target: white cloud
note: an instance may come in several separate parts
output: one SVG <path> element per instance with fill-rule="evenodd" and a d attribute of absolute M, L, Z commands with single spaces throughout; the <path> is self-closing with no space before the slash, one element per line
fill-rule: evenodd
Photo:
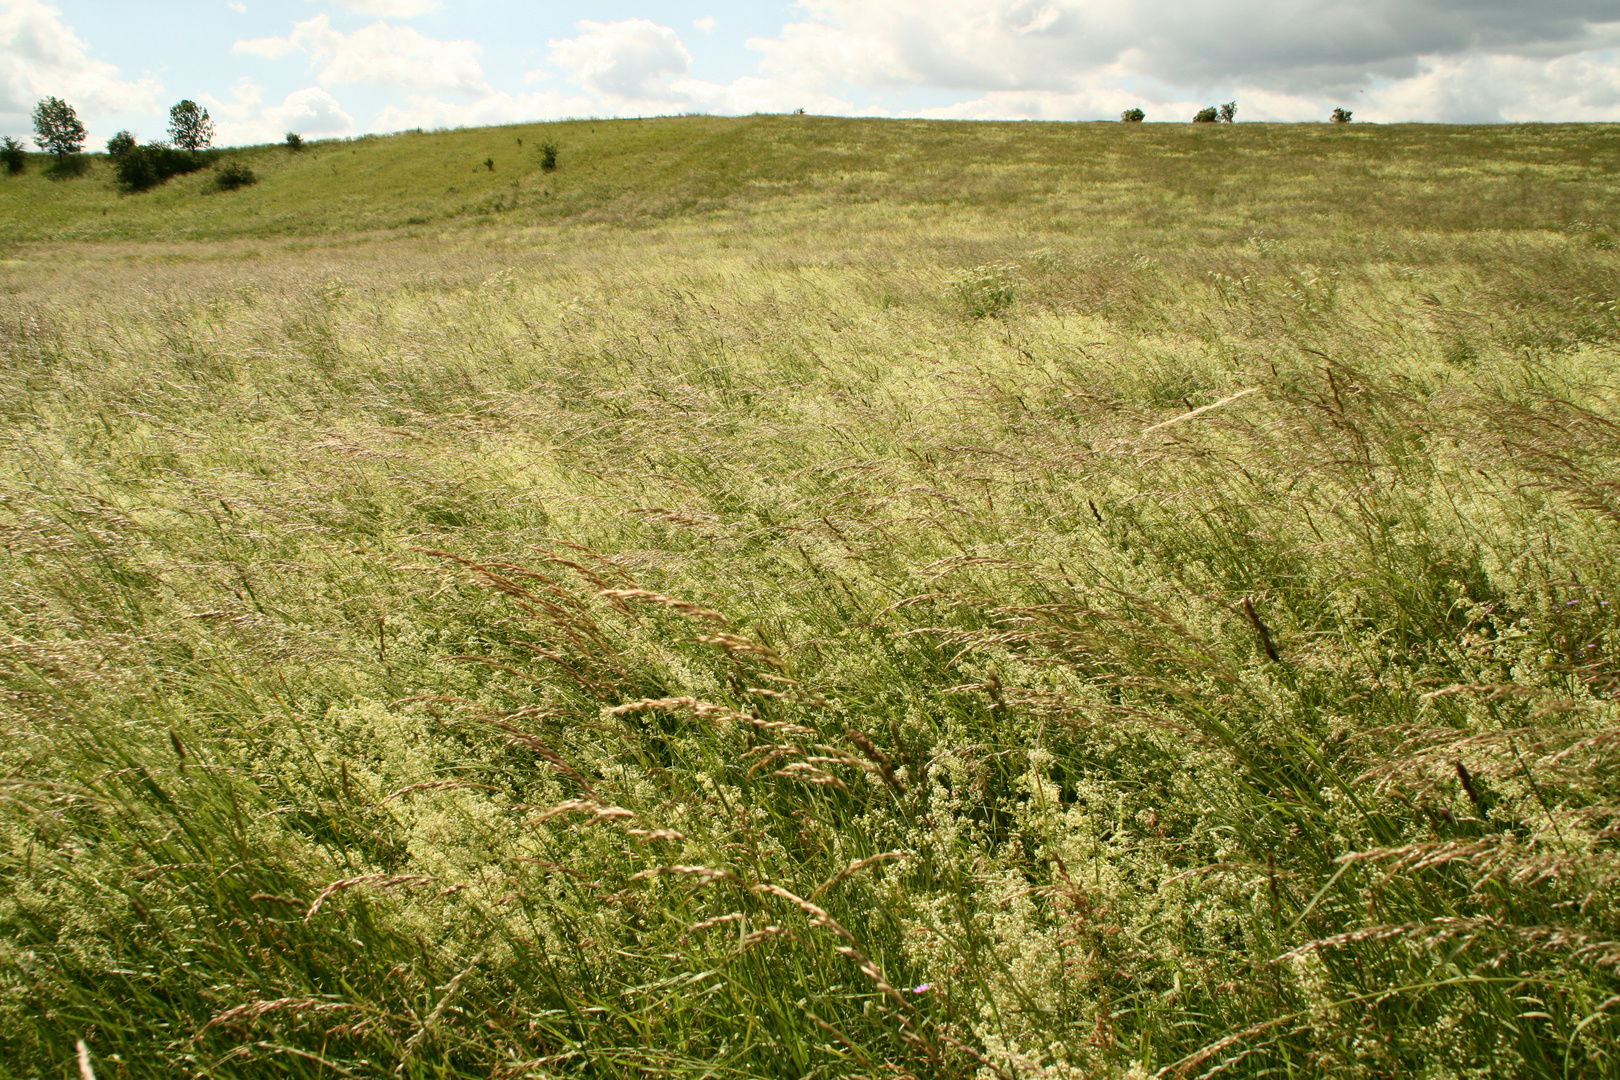
<path fill-rule="evenodd" d="M 243 77 L 232 92 L 230 101 L 225 101 L 208 94 L 199 95 L 199 100 L 209 111 L 217 126 L 217 142 L 222 145 L 241 145 L 281 141 L 287 132 L 296 132 L 308 138 L 339 137 L 355 133 L 354 121 L 329 92 L 321 87 L 310 87 L 292 92 L 278 105 L 264 107 L 262 100 L 262 90 L 249 78 Z"/>
<path fill-rule="evenodd" d="M 785 25 L 776 37 L 752 39 L 748 46 L 761 52 L 760 75 L 769 83 L 837 97 L 850 87 L 884 95 L 922 89 L 972 95 L 949 107 L 896 111 L 931 116 L 1030 118 L 1110 117 L 1139 104 L 1155 119 L 1186 120 L 1197 106 L 1235 95 L 1243 103 L 1240 119 L 1319 119 L 1334 105 L 1356 106 L 1357 119 L 1503 120 L 1620 118 L 1612 100 L 1620 68 L 1604 49 L 1620 44 L 1615 0 L 1362 0 L 1354 5 L 1335 0 L 883 0 L 799 0 L 806 18 Z"/>
<path fill-rule="evenodd" d="M 56 5 L 40 0 L 0 0 L 0 114 L 29 114 L 38 100 L 48 95 L 65 99 L 87 119 L 104 114 L 123 112 L 157 112 L 162 85 L 149 77 L 133 81 L 121 79 L 118 67 L 89 57 L 88 47 L 64 21 Z"/>
<path fill-rule="evenodd" d="M 322 86 L 357 84 L 399 87 L 403 89 L 484 96 L 490 92 L 479 61 L 480 45 L 471 41 L 443 41 L 427 37 L 411 27 L 391 26 L 379 21 L 346 35 L 332 28 L 328 15 L 322 14 L 296 24 L 289 36 L 236 41 L 232 51 L 276 60 L 300 51 L 308 54 Z"/>
<path fill-rule="evenodd" d="M 574 38 L 551 41 L 551 60 L 588 93 L 599 115 L 643 115 L 654 113 L 706 112 L 728 114 L 789 111 L 798 108 L 827 113 L 855 112 L 851 103 L 793 72 L 779 72 L 769 76 L 745 76 L 724 84 L 687 77 L 691 57 L 675 30 L 642 18 L 609 23 L 586 20 L 575 25 L 582 32 Z M 527 74 L 527 81 L 540 81 L 549 76 L 543 70 Z"/>
<path fill-rule="evenodd" d="M 638 17 L 608 24 L 587 20 L 575 24 L 582 32 L 575 38 L 551 41 L 551 59 L 589 92 L 620 101 L 657 101 L 666 93 L 667 79 L 685 74 L 692 59 L 675 30 Z"/>
<path fill-rule="evenodd" d="M 487 126 L 600 115 L 601 111 L 597 103 L 583 96 L 544 92 L 514 95 L 504 92 L 493 93 L 473 102 L 448 102 L 424 96 L 410 96 L 404 106 L 388 105 L 377 114 L 376 130 L 387 131 L 422 128 Z"/>
<path fill-rule="evenodd" d="M 850 103 L 793 79 L 746 76 L 724 84 L 686 77 L 692 59 L 675 30 L 643 18 L 607 23 L 586 20 L 576 24 L 577 37 L 551 41 L 551 60 L 585 93 L 572 95 L 551 91 L 523 94 L 492 93 L 470 103 L 449 103 L 425 96 L 412 97 L 406 106 L 386 106 L 378 116 L 378 125 L 385 129 L 493 124 L 594 115 L 640 115 L 694 111 L 735 114 L 805 108 L 821 112 L 852 112 Z M 526 72 L 526 82 L 543 82 L 552 76 L 545 70 Z"/>
<path fill-rule="evenodd" d="M 343 7 L 361 14 L 387 18 L 411 18 L 434 13 L 441 7 L 440 0 L 336 0 Z"/>
<path fill-rule="evenodd" d="M 1422 57 L 1474 52 L 1560 55 L 1591 47 L 1610 36 L 1601 25 L 1620 14 L 1612 0 L 1539 0 L 1535 4 L 1480 0 L 1290 0 L 919 0 L 801 0 L 810 20 L 785 25 L 779 37 L 753 43 L 766 54 L 765 71 L 816 71 L 826 80 L 879 88 L 922 86 L 962 90 L 1067 89 L 1088 74 L 1117 63 L 1135 74 L 1182 86 L 1209 86 L 1238 80 L 1260 82 L 1288 92 L 1415 75 Z"/>
<path fill-rule="evenodd" d="M 1202 106 L 1237 97 L 1240 120 L 1321 120 L 1337 104 L 1354 109 L 1357 120 L 1509 121 L 1543 119 L 1620 120 L 1620 67 L 1609 50 L 1620 46 L 1620 0 L 1363 0 L 1353 5 L 1331 0 L 796 0 L 800 15 L 774 36 L 747 42 L 760 56 L 756 73 L 722 83 L 693 77 L 693 58 L 675 29 L 644 18 L 578 22 L 575 36 L 550 42 L 550 64 L 523 77 L 530 84 L 561 76 L 578 89 L 514 93 L 487 85 L 476 42 L 435 40 L 407 27 L 378 22 L 345 35 L 323 14 L 297 24 L 288 36 L 237 42 L 235 51 L 276 59 L 305 54 L 321 87 L 357 84 L 400 87 L 412 93 L 377 114 L 381 128 L 489 124 L 582 115 L 782 112 L 798 108 L 825 113 L 1055 120 L 1113 118 L 1126 108 L 1142 106 L 1153 120 L 1185 122 Z M 442 0 L 336 0 L 353 10 L 403 19 L 442 6 Z M 714 33 L 720 22 L 709 15 L 693 21 L 694 32 Z M 912 92 L 927 93 L 928 103 L 907 101 Z M 942 92 L 956 103 L 934 107 Z M 11 0 L 39 8 L 43 0 Z"/>
<path fill-rule="evenodd" d="M 1419 75 L 1368 91 L 1360 100 L 1366 104 L 1355 109 L 1357 118 L 1377 121 L 1508 122 L 1554 119 L 1570 121 L 1620 121 L 1620 68 L 1595 51 L 1547 60 L 1529 57 L 1490 55 L 1457 58 L 1425 57 Z"/>
<path fill-rule="evenodd" d="M 850 114 L 858 111 L 850 102 L 822 89 L 784 80 L 755 77 L 743 77 L 726 84 L 687 79 L 673 81 L 669 86 L 669 111 L 690 111 L 738 115 L 756 113 L 785 112 L 801 109 L 820 114 Z"/>

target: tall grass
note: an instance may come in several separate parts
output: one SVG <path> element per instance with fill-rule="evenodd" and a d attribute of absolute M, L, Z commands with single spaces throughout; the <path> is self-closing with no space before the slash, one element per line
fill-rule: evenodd
<path fill-rule="evenodd" d="M 1404 133 L 1322 131 L 1350 138 L 1393 194 L 1364 221 L 1312 215 L 1302 150 L 1208 231 L 1170 229 L 1177 162 L 1137 192 L 1138 217 L 1077 201 L 1052 209 L 1086 227 L 1009 229 L 994 200 L 930 221 L 899 198 L 844 208 L 740 202 L 709 217 L 568 225 L 539 250 L 492 234 L 245 254 L 240 246 L 20 248 L 3 314 L 0 709 L 6 777 L 0 820 L 0 1076 L 70 1076 L 82 1038 L 98 1077 L 246 1076 L 581 1077 L 1605 1076 L 1617 1071 L 1616 785 L 1617 255 L 1590 223 L 1612 217 L 1611 187 L 1561 143 L 1537 167 L 1571 177 L 1475 230 L 1446 201 L 1490 170 L 1405 187 Z M 1479 151 L 1500 133 L 1442 133 Z"/>

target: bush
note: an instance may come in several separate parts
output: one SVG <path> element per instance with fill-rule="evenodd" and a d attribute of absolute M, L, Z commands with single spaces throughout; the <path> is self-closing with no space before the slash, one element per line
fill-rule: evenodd
<path fill-rule="evenodd" d="M 1331 114 L 1331 121 L 1336 124 L 1345 124 L 1351 122 L 1353 114 L 1352 111 L 1340 107 L 1336 107 Z"/>
<path fill-rule="evenodd" d="M 1016 299 L 1018 265 L 1000 263 L 973 267 L 949 278 L 949 284 L 962 304 L 967 315 L 976 319 L 1001 316 L 1011 309 Z"/>
<path fill-rule="evenodd" d="M 145 146 L 132 146 L 114 158 L 114 168 L 118 183 L 126 192 L 137 193 L 158 186 L 174 176 L 194 172 L 208 164 L 206 156 L 160 144 L 150 144 Z"/>
<path fill-rule="evenodd" d="M 1235 100 L 1220 105 L 1218 116 L 1220 122 L 1227 123 L 1234 123 L 1237 110 L 1237 104 Z"/>
<path fill-rule="evenodd" d="M 1215 123 L 1218 119 L 1218 110 L 1214 107 L 1206 107 L 1198 112 L 1193 119 L 1193 123 Z"/>
<path fill-rule="evenodd" d="M 258 178 L 245 164 L 237 160 L 232 160 L 225 163 L 218 171 L 216 182 L 219 189 L 224 190 L 234 190 L 255 184 Z"/>
<path fill-rule="evenodd" d="M 547 139 L 539 146 L 541 169 L 546 172 L 555 171 L 558 166 L 558 156 L 560 148 L 556 142 Z"/>
<path fill-rule="evenodd" d="M 135 148 L 137 144 L 135 137 L 127 129 L 117 133 L 109 139 L 106 145 L 106 151 L 109 156 L 114 159 L 120 158 L 126 153 Z"/>
<path fill-rule="evenodd" d="M 303 147 L 304 141 L 299 133 L 293 132 L 288 132 L 285 137 L 285 142 L 288 149 L 295 152 L 300 151 Z"/>
<path fill-rule="evenodd" d="M 24 171 L 26 163 L 26 152 L 23 143 L 7 135 L 0 143 L 0 161 L 9 175 L 19 175 Z"/>
<path fill-rule="evenodd" d="M 1139 123 L 1145 121 L 1145 112 L 1140 108 L 1131 108 L 1126 110 L 1122 113 L 1120 118 L 1122 122 L 1131 123 Z"/>

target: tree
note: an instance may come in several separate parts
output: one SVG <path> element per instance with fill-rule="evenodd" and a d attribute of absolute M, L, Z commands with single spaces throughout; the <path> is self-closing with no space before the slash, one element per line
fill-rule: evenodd
<path fill-rule="evenodd" d="M 1121 122 L 1132 123 L 1139 123 L 1145 121 L 1145 112 L 1140 108 L 1131 108 L 1122 112 L 1121 117 Z"/>
<path fill-rule="evenodd" d="M 1234 123 L 1237 110 L 1237 102 L 1233 100 L 1223 104 L 1219 108 L 1219 121 L 1225 123 Z"/>
<path fill-rule="evenodd" d="M 1341 107 L 1336 107 L 1331 114 L 1331 121 L 1336 124 L 1345 124 L 1352 121 L 1352 112 Z"/>
<path fill-rule="evenodd" d="M 1193 122 L 1196 123 L 1215 123 L 1218 118 L 1218 113 L 1216 107 L 1206 107 L 1198 112 L 1195 116 Z"/>
<path fill-rule="evenodd" d="M 304 141 L 300 133 L 293 132 L 287 132 L 285 138 L 285 143 L 288 149 L 295 152 L 303 149 Z"/>
<path fill-rule="evenodd" d="M 26 155 L 24 144 L 10 136 L 6 136 L 0 142 L 0 163 L 4 164 L 7 174 L 16 175 L 23 173 L 26 163 Z"/>
<path fill-rule="evenodd" d="M 127 129 L 117 133 L 109 139 L 106 145 L 106 153 L 113 159 L 119 158 L 135 148 L 137 144 L 135 137 Z"/>
<path fill-rule="evenodd" d="M 36 136 L 35 142 L 40 149 L 56 155 L 60 165 L 66 158 L 81 151 L 87 135 L 84 125 L 80 122 L 74 109 L 67 102 L 55 97 L 48 97 L 38 103 L 32 115 Z"/>
<path fill-rule="evenodd" d="M 180 149 L 195 151 L 211 146 L 215 129 L 208 112 L 193 101 L 186 99 L 171 107 L 168 130 L 173 144 Z"/>

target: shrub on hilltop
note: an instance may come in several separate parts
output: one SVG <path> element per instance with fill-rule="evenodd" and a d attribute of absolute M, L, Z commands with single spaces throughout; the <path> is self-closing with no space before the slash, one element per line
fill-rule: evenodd
<path fill-rule="evenodd" d="M 1216 123 L 1219 117 L 1217 109 L 1212 106 L 1200 110 L 1193 118 L 1193 123 Z"/>
<path fill-rule="evenodd" d="M 136 146 L 132 137 L 129 146 L 114 158 L 114 170 L 119 186 L 128 193 L 136 193 L 156 187 L 175 176 L 192 173 L 204 167 L 209 161 L 207 154 L 179 149 L 159 143 Z"/>
<path fill-rule="evenodd" d="M 24 171 L 26 164 L 26 153 L 24 144 L 12 137 L 6 136 L 0 142 L 0 164 L 3 164 L 8 175 L 19 175 Z"/>
<path fill-rule="evenodd" d="M 1127 109 L 1121 113 L 1121 121 L 1127 123 L 1139 123 L 1145 121 L 1145 112 L 1140 107 Z"/>

